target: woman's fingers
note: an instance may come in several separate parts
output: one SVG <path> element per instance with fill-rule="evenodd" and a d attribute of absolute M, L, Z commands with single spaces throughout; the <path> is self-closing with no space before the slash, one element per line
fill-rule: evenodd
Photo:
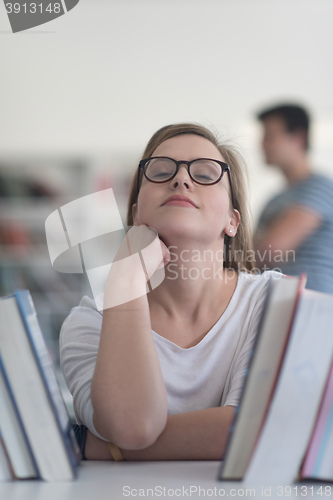
<path fill-rule="evenodd" d="M 164 267 L 169 263 L 171 259 L 171 255 L 169 250 L 168 248 L 160 238 L 159 241 L 159 242 L 161 246 L 162 254 L 163 258 L 158 267 L 160 269 Z"/>
<path fill-rule="evenodd" d="M 140 261 L 137 257 L 134 261 L 144 263 L 145 273 L 148 279 L 153 275 L 156 270 L 164 267 L 171 259 L 170 253 L 164 242 L 161 241 L 155 229 L 151 228 L 144 224 L 137 226 L 132 226 L 127 233 L 117 252 L 114 262 L 120 261 L 126 259 L 130 262 L 129 257 L 140 256 Z"/>

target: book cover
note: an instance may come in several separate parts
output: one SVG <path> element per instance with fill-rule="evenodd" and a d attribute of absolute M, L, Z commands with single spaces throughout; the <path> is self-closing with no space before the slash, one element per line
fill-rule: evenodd
<path fill-rule="evenodd" d="M 48 396 L 51 405 L 54 411 L 61 434 L 74 470 L 80 461 L 80 452 L 70 420 L 66 406 L 62 396 L 58 381 L 39 325 L 35 308 L 29 290 L 15 291 L 15 297 L 21 313 L 35 356 Z"/>
<path fill-rule="evenodd" d="M 225 454 L 224 460 L 221 464 L 219 475 L 219 479 L 226 480 L 242 480 L 251 458 L 259 433 L 270 403 L 290 333 L 292 323 L 300 296 L 305 285 L 306 277 L 304 275 L 298 278 L 281 277 L 280 279 L 273 279 L 270 284 L 260 324 L 242 393 L 232 426 Z"/>
<path fill-rule="evenodd" d="M 17 291 L 14 295 L 0 300 L 0 317 L 4 327 L 0 331 L 0 351 L 5 371 L 35 459 L 41 478 L 48 481 L 60 481 L 73 479 L 76 474 L 76 467 L 79 461 L 79 449 L 71 427 L 69 418 L 37 319 L 30 295 L 28 291 Z"/>
<path fill-rule="evenodd" d="M 298 472 L 309 441 L 324 388 L 333 353 L 333 337 L 332 333 L 333 313 L 333 296 L 309 290 L 304 290 L 298 306 L 290 338 L 277 384 L 271 404 L 244 480 L 254 483 L 265 480 L 270 483 L 290 484 L 298 478 Z"/>
<path fill-rule="evenodd" d="M 327 382 L 310 441 L 300 472 L 300 478 L 303 479 L 309 478 L 310 479 L 333 481 L 333 362 L 331 365 Z"/>
<path fill-rule="evenodd" d="M 19 479 L 34 478 L 39 476 L 38 470 L 32 452 L 14 397 L 0 356 L 0 427 L 3 439 L 7 452 L 10 461 L 12 466 L 14 476 Z"/>
<path fill-rule="evenodd" d="M 10 481 L 14 478 L 13 473 L 13 472 L 9 458 L 2 438 L 1 431 L 0 433 L 0 482 L 5 482 Z"/>

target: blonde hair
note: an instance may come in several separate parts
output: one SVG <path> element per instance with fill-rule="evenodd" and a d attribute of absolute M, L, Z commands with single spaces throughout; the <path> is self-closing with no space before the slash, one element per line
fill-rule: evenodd
<path fill-rule="evenodd" d="M 211 142 L 219 150 L 223 157 L 225 162 L 229 165 L 233 194 L 233 208 L 239 211 L 241 217 L 241 221 L 236 234 L 233 238 L 225 234 L 224 264 L 225 268 L 233 269 L 238 272 L 241 269 L 251 272 L 254 268 L 254 259 L 248 259 L 249 254 L 254 257 L 252 241 L 252 231 L 250 227 L 250 216 L 247 204 L 246 175 L 246 167 L 244 159 L 240 154 L 233 146 L 222 144 L 216 136 L 209 130 L 201 125 L 189 123 L 182 123 L 165 126 L 158 130 L 151 138 L 148 143 L 142 156 L 142 159 L 150 157 L 159 145 L 168 139 L 179 135 L 192 134 L 203 137 Z M 137 202 L 138 195 L 137 190 L 137 181 L 138 171 L 136 171 L 131 183 L 127 212 L 127 226 L 133 226 L 132 206 Z"/>

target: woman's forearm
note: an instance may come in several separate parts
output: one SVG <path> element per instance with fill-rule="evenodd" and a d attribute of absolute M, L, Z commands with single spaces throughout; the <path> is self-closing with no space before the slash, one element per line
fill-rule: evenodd
<path fill-rule="evenodd" d="M 219 460 L 223 457 L 231 423 L 234 415 L 234 407 L 224 407 L 212 408 L 174 415 L 168 417 L 166 426 L 156 441 L 150 446 L 141 450 L 135 450 L 121 449 L 122 454 L 126 460 L 138 461 L 147 460 Z M 107 444 L 94 436 L 88 432 L 86 455 L 87 459 L 112 460 Z"/>
<path fill-rule="evenodd" d="M 96 428 L 101 435 L 121 447 L 135 449 L 141 449 L 153 443 L 164 428 L 167 418 L 167 396 L 164 382 L 152 334 L 148 301 L 146 294 L 129 302 L 104 310 L 102 329 L 98 354 L 91 389 L 91 397 L 94 410 L 94 423 Z M 122 279 L 129 279 L 128 275 Z"/>

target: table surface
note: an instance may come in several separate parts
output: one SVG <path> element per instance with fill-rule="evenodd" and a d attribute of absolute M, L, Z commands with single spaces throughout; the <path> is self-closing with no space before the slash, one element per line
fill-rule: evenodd
<path fill-rule="evenodd" d="M 60 483 L 49 483 L 34 480 L 0 483 L 0 500 L 111 500 L 141 498 L 227 498 L 248 498 L 297 499 L 324 499 L 333 498 L 333 485 L 314 483 L 307 483 L 288 485 L 268 485 L 264 482 L 256 484 L 248 484 L 244 482 L 222 482 L 217 480 L 219 461 L 182 461 L 148 462 L 117 462 L 87 461 L 82 462 L 78 470 L 78 478 L 72 482 Z"/>

